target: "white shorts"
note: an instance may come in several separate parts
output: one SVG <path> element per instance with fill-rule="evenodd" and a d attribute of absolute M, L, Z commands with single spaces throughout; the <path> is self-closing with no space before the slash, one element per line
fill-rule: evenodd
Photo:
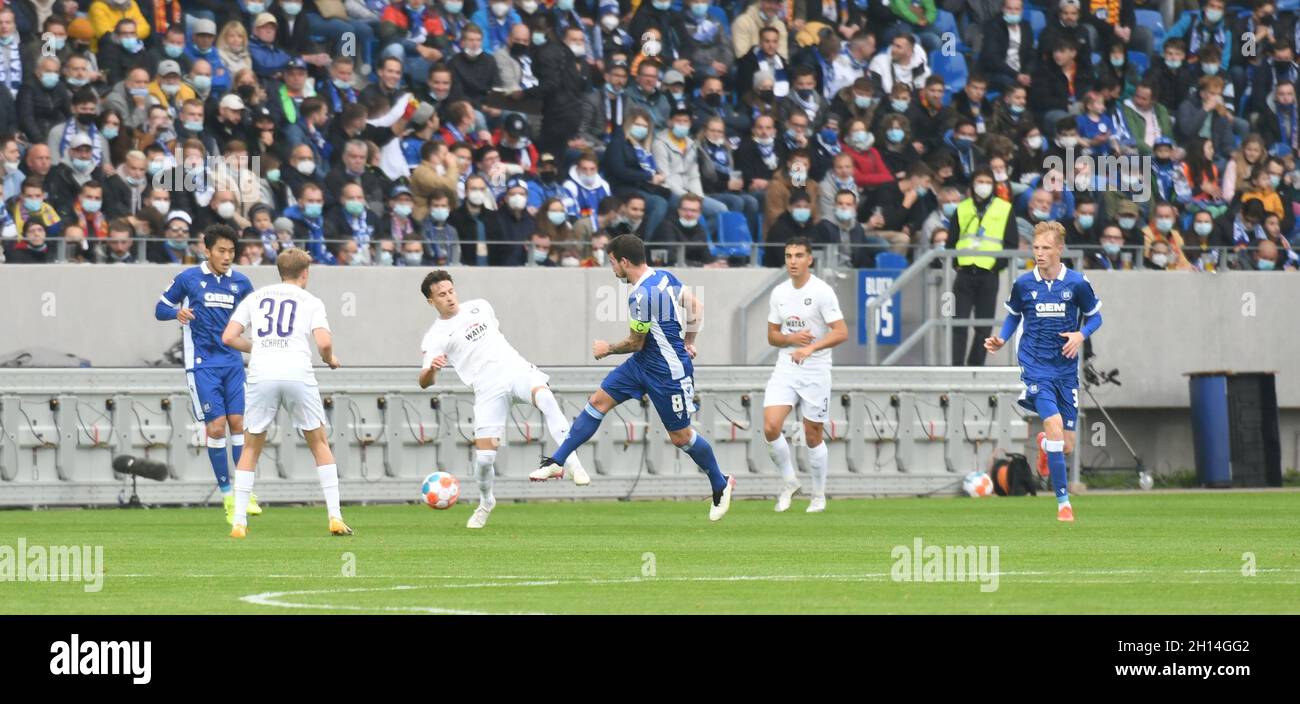
<path fill-rule="evenodd" d="M 301 431 L 308 431 L 323 427 L 327 422 L 318 386 L 299 381 L 272 380 L 248 383 L 244 423 L 246 431 L 257 434 L 263 433 L 275 421 L 279 407 L 283 405 L 289 413 L 294 427 Z"/>
<path fill-rule="evenodd" d="M 783 406 L 798 407 L 806 420 L 822 423 L 829 419 L 829 406 L 831 386 L 831 369 L 795 370 L 779 366 L 774 371 L 767 384 L 764 393 L 764 407 Z"/>
<path fill-rule="evenodd" d="M 503 438 L 511 406 L 515 401 L 532 404 L 532 389 L 547 385 L 550 376 L 540 371 L 535 365 L 490 368 L 491 379 L 474 384 L 475 393 L 474 412 L 475 438 Z"/>

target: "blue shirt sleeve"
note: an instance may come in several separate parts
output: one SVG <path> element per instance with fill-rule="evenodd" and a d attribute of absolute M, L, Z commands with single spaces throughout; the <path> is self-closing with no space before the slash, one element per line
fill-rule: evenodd
<path fill-rule="evenodd" d="M 1085 276 L 1081 275 L 1079 281 L 1075 284 L 1074 293 L 1076 304 L 1085 317 L 1097 314 L 1101 306 L 1101 302 L 1096 295 L 1089 280 Z"/>
<path fill-rule="evenodd" d="M 1010 315 L 1019 316 L 1023 314 L 1020 292 L 1021 283 L 1018 278 L 1013 284 L 1010 291 L 1008 300 L 1004 303 L 1004 307 Z"/>
<path fill-rule="evenodd" d="M 186 271 L 176 276 L 162 294 L 155 307 L 155 318 L 160 321 L 172 320 L 176 319 L 178 310 L 186 296 Z"/>

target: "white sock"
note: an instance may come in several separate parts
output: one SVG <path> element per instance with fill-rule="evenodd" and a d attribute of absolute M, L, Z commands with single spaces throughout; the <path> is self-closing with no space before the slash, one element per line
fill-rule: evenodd
<path fill-rule="evenodd" d="M 234 523 L 247 525 L 247 510 L 255 480 L 255 471 L 237 470 L 234 473 L 234 486 L 235 504 Z"/>
<path fill-rule="evenodd" d="M 776 439 L 768 442 L 769 448 L 769 456 L 780 471 L 786 483 L 791 484 L 797 482 L 795 471 L 793 466 L 790 447 L 784 435 L 780 434 Z"/>
<path fill-rule="evenodd" d="M 824 499 L 828 467 L 828 450 L 825 441 L 815 447 L 808 447 L 810 470 L 812 476 L 813 492 L 813 497 Z"/>
<path fill-rule="evenodd" d="M 1043 452 L 1047 451 L 1046 445 L 1047 441 L 1045 434 L 1042 439 L 1039 443 L 1039 447 Z"/>
<path fill-rule="evenodd" d="M 326 500 L 328 514 L 330 518 L 341 519 L 339 483 L 336 464 L 318 466 L 317 469 L 320 485 Z"/>
<path fill-rule="evenodd" d="M 496 503 L 493 494 L 493 487 L 495 475 L 494 465 L 497 451 L 493 450 L 475 450 L 475 476 L 478 483 L 480 495 L 479 500 L 480 506 L 492 506 Z"/>
<path fill-rule="evenodd" d="M 542 412 L 548 431 L 558 447 L 566 440 L 570 429 L 569 420 L 563 413 L 550 388 L 542 388 L 535 396 L 536 407 Z M 575 451 L 566 460 L 564 466 L 572 472 L 582 468 L 578 455 Z"/>

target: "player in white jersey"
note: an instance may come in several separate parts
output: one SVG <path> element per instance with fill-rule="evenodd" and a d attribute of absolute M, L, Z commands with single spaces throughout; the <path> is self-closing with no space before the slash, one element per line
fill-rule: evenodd
<path fill-rule="evenodd" d="M 341 517 L 337 469 L 325 426 L 326 419 L 312 365 L 311 342 L 316 342 L 322 361 L 334 370 L 341 366 L 333 351 L 332 338 L 323 302 L 306 290 L 311 257 L 302 249 L 288 249 L 275 261 L 283 283 L 260 288 L 241 301 L 221 337 L 225 345 L 250 354 L 244 427 L 249 437 L 235 473 L 235 517 L 230 537 L 243 539 L 247 534 L 246 512 L 255 477 L 254 471 L 264 445 L 267 430 L 284 404 L 296 429 L 302 431 L 316 463 L 319 479 L 326 501 L 331 535 L 352 535 L 352 530 Z M 243 337 L 245 329 L 250 330 L 252 341 Z"/>
<path fill-rule="evenodd" d="M 549 377 L 524 359 L 507 341 L 490 304 L 481 298 L 460 302 L 451 277 L 446 271 L 438 270 L 426 275 L 420 289 L 428 303 L 437 310 L 439 317 L 428 330 L 422 342 L 423 364 L 418 380 L 421 388 L 432 386 L 439 371 L 450 366 L 463 383 L 474 390 L 475 451 L 475 474 L 480 490 L 479 505 L 467 523 L 467 528 L 483 528 L 496 503 L 492 491 L 495 473 L 494 464 L 511 406 L 516 401 L 530 403 L 542 411 L 548 430 L 557 445 L 562 444 L 569 432 L 569 423 L 547 385 Z M 585 487 L 591 480 L 575 454 L 553 472 L 533 473 L 529 478 L 536 481 L 562 476 L 567 468 L 576 484 Z"/>
<path fill-rule="evenodd" d="M 789 508 L 793 495 L 801 488 L 794 471 L 790 447 L 782 432 L 784 422 L 794 406 L 799 406 L 802 415 L 813 486 L 813 496 L 807 512 L 813 513 L 825 511 L 825 486 L 828 468 L 828 453 L 823 437 L 823 425 L 828 418 L 831 386 L 831 348 L 847 340 L 847 329 L 834 289 L 810 272 L 813 259 L 810 242 L 806 237 L 795 237 L 785 244 L 785 263 L 790 279 L 776 287 L 771 295 L 768 322 L 768 343 L 780 349 L 779 358 L 764 392 L 764 433 L 772 460 L 781 471 L 785 484 L 777 499 L 775 510 L 782 513 Z"/>

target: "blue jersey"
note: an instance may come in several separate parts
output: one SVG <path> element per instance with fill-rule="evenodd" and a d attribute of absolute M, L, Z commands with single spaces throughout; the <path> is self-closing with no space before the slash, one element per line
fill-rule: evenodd
<path fill-rule="evenodd" d="M 694 374 L 691 360 L 685 349 L 683 323 L 684 313 L 681 308 L 682 283 L 669 272 L 648 269 L 634 286 L 629 297 L 629 315 L 632 329 L 646 334 L 647 338 L 643 347 L 630 358 L 648 377 L 677 381 Z"/>
<path fill-rule="evenodd" d="M 221 337 L 236 307 L 254 289 L 246 276 L 231 269 L 226 275 L 214 275 L 206 262 L 198 266 L 189 268 L 177 275 L 161 296 L 162 303 L 173 308 L 190 308 L 194 314 L 194 319 L 182 327 L 186 370 L 234 366 L 243 367 L 243 358 L 241 353 L 223 344 Z"/>
<path fill-rule="evenodd" d="M 1023 316 L 1023 330 L 1018 356 L 1024 378 L 1030 380 L 1049 380 L 1065 378 L 1077 378 L 1077 359 L 1066 358 L 1061 350 L 1066 341 L 1060 333 L 1081 331 L 1081 317 L 1097 314 L 1101 305 L 1088 280 L 1082 273 L 1070 269 L 1062 264 L 1060 273 L 1055 280 L 1044 280 L 1036 266 L 1032 272 L 1022 274 L 1015 282 L 1005 306 L 1010 314 Z"/>

